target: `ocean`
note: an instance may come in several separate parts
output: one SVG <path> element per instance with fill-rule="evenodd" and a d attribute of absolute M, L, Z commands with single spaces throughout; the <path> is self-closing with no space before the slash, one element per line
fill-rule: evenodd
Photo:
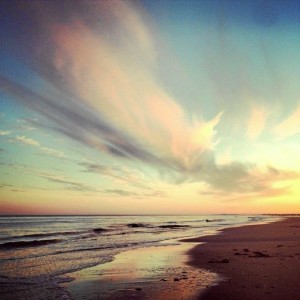
<path fill-rule="evenodd" d="M 201 215 L 199 216 L 4 216 L 0 217 L 0 283 L 5 292 L 19 282 L 24 289 L 24 284 L 36 284 L 43 282 L 59 283 L 64 280 L 64 274 L 112 261 L 116 254 L 132 249 L 157 246 L 177 245 L 179 239 L 202 236 L 215 233 L 222 228 L 251 224 L 263 223 L 274 220 L 274 217 L 263 215 Z"/>

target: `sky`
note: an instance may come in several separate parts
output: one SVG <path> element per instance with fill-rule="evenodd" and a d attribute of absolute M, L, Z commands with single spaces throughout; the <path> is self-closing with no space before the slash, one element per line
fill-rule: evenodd
<path fill-rule="evenodd" d="M 0 214 L 121 214 L 300 213 L 300 0 L 227 0 L 169 1 L 165 0 L 125 1 L 110 0 L 106 1 L 36 1 L 0 0 Z"/>

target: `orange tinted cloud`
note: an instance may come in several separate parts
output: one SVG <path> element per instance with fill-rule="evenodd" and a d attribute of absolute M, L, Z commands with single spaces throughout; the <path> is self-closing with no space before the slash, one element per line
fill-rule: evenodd
<path fill-rule="evenodd" d="M 252 107 L 251 114 L 248 123 L 247 134 L 249 138 L 253 140 L 254 139 L 258 138 L 262 133 L 265 127 L 266 122 L 268 115 L 266 109 L 260 106 L 256 105 L 257 106 Z"/>
<path fill-rule="evenodd" d="M 299 105 L 294 112 L 293 112 L 283 121 L 275 127 L 274 131 L 276 135 L 280 138 L 285 138 L 300 133 L 300 105 Z"/>

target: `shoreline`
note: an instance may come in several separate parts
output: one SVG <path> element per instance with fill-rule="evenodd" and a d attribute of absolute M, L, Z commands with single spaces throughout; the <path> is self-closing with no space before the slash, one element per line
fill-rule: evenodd
<path fill-rule="evenodd" d="M 194 247 L 194 244 L 188 243 L 182 243 L 179 245 L 170 245 L 154 247 L 139 248 L 119 253 L 112 262 L 95 266 L 90 268 L 86 268 L 79 271 L 67 274 L 66 275 L 74 280 L 61 284 L 72 300 L 89 299 L 89 300 L 98 299 L 113 300 L 117 299 L 122 300 L 133 299 L 180 300 L 185 299 L 194 300 L 210 286 L 215 284 L 218 279 L 218 275 L 212 272 L 187 265 L 189 258 L 188 252 Z"/>
<path fill-rule="evenodd" d="M 204 294 L 199 295 L 199 299 L 241 299 L 245 300 L 257 299 L 297 299 L 300 292 L 300 217 L 289 217 L 282 220 L 264 224 L 246 225 L 238 227 L 229 228 L 221 230 L 220 234 L 182 240 L 185 242 L 191 242 L 202 243 L 197 245 L 188 252 L 190 259 L 188 264 L 192 266 L 212 271 L 220 275 L 222 279 L 219 284 L 210 288 Z"/>
<path fill-rule="evenodd" d="M 269 220 L 261 223 L 249 224 L 241 224 L 223 228 L 201 237 L 176 240 L 181 243 L 178 245 L 165 245 L 133 249 L 117 254 L 113 261 L 80 270 L 76 272 L 64 274 L 74 279 L 61 285 L 67 290 L 71 297 L 76 300 L 86 296 L 89 299 L 96 299 L 100 296 L 104 299 L 166 299 L 198 299 L 200 295 L 205 294 L 206 290 L 220 282 L 222 277 L 217 272 L 210 270 L 207 266 L 199 268 L 199 266 L 190 263 L 190 254 L 199 242 L 199 239 L 211 236 L 217 236 L 223 231 L 248 226 L 258 226 L 277 221 Z"/>

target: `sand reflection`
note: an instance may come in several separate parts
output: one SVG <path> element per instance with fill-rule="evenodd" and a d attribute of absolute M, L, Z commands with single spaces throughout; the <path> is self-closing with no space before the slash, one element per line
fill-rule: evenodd
<path fill-rule="evenodd" d="M 70 274 L 75 280 L 65 284 L 73 299 L 175 299 L 196 299 L 199 294 L 209 286 L 215 283 L 217 279 L 217 275 L 208 271 L 188 266 L 186 263 L 188 259 L 186 252 L 190 249 L 191 245 L 185 244 L 184 245 L 156 247 L 135 249 L 119 254 L 113 262 L 89 268 Z"/>

